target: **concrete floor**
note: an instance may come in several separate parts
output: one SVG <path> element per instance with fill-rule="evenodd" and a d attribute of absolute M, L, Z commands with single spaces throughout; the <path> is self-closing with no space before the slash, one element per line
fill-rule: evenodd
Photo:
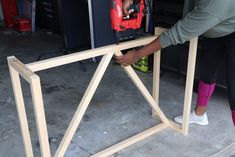
<path fill-rule="evenodd" d="M 90 105 L 82 122 L 73 139 L 65 156 L 68 157 L 88 157 L 96 152 L 159 123 L 151 117 L 151 109 L 130 80 L 120 66 L 110 65 Z M 231 144 L 235 142 L 235 129 L 232 124 L 225 90 L 217 89 L 210 102 L 208 109 L 208 113 L 210 124 L 204 127 L 195 125 L 190 125 L 190 131 L 188 136 L 181 135 L 170 129 L 165 130 L 146 139 L 113 155 L 116 157 L 208 157 L 222 150 Z M 5 30 L 0 27 L 0 52 L 1 56 L 0 69 L 0 157 L 24 157 L 24 151 L 20 129 L 6 60 L 6 57 L 13 55 L 20 59 L 22 62 L 27 63 L 35 61 L 40 54 L 54 50 L 61 49 L 62 45 L 61 37 L 45 30 L 41 30 L 34 34 L 30 34 L 22 35 L 13 31 Z M 83 72 L 79 63 L 75 63 L 60 67 L 44 71 L 38 73 L 41 78 L 45 109 L 52 152 L 54 153 L 83 94 L 97 65 L 93 62 L 85 61 L 87 72 Z M 175 74 L 170 73 L 166 73 L 161 77 L 160 94 L 160 106 L 170 119 L 177 115 L 182 114 L 182 107 L 184 92 L 184 82 L 178 78 Z M 39 157 L 39 147 L 29 86 L 24 80 L 22 84 L 24 94 L 30 129 L 35 156 Z M 139 75 L 151 92 L 151 85 L 152 73 L 146 74 L 138 72 Z M 227 157 L 232 157 L 235 153 L 235 146 L 233 145 L 216 156 Z M 196 95 L 194 92 L 192 105 L 196 100 Z"/>

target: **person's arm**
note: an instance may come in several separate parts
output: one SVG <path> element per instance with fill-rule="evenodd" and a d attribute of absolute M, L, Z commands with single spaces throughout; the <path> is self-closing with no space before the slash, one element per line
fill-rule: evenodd
<path fill-rule="evenodd" d="M 140 59 L 145 56 L 147 56 L 161 49 L 160 39 L 158 38 L 157 37 L 154 41 L 140 49 L 141 50 L 135 51 L 130 51 L 126 54 L 122 56 L 116 56 L 115 59 L 116 57 L 116 62 L 123 65 L 123 66 L 127 66 L 132 64 L 136 62 Z"/>
<path fill-rule="evenodd" d="M 125 15 L 129 15 L 129 8 L 132 3 L 133 5 L 133 0 L 124 0 L 123 3 L 123 11 Z"/>
<path fill-rule="evenodd" d="M 183 15 L 182 17 L 184 18 L 188 13 L 194 10 L 196 5 L 197 5 L 197 0 L 184 0 Z"/>
<path fill-rule="evenodd" d="M 203 9 L 197 8 L 191 12 L 186 15 L 183 19 L 179 21 L 172 27 L 164 32 L 160 35 L 160 42 L 163 48 L 173 45 L 181 44 L 186 42 L 193 38 L 201 35 L 222 21 L 223 20 L 219 17 L 210 13 Z"/>
<path fill-rule="evenodd" d="M 183 19 L 178 22 L 171 28 L 162 33 L 157 39 L 152 42 L 141 49 L 135 52 L 131 51 L 126 54 L 122 56 L 116 57 L 116 61 L 121 64 L 125 66 L 129 65 L 134 63 L 144 56 L 149 55 L 161 49 L 161 48 L 165 48 L 171 45 L 174 45 L 188 41 L 193 38 L 202 34 L 213 27 L 218 24 L 221 20 L 218 16 L 212 15 L 211 13 L 207 12 L 205 8 L 206 8 L 205 3 L 204 5 L 202 0 L 198 4 L 196 9 L 189 13 Z"/>

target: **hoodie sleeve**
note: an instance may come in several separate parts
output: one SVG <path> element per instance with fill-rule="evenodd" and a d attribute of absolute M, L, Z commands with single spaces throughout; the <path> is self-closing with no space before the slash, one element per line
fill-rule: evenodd
<path fill-rule="evenodd" d="M 219 23 L 220 23 L 221 19 L 217 16 L 213 15 L 207 11 L 205 6 L 202 6 L 205 4 L 200 4 L 200 0 L 196 8 L 185 16 L 182 20 L 178 21 L 174 26 L 164 32 L 160 35 L 160 41 L 162 48 L 168 47 L 168 46 L 172 45 L 181 44 L 187 41 L 204 33 Z"/>
<path fill-rule="evenodd" d="M 195 9 L 196 3 L 197 5 L 197 0 L 184 0 L 184 6 L 183 13 L 183 17 L 184 17 L 190 12 Z"/>

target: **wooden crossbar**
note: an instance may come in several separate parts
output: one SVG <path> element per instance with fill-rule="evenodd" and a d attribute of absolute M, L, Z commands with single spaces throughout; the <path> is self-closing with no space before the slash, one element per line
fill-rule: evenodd
<path fill-rule="evenodd" d="M 51 68 L 63 65 L 68 64 L 75 62 L 80 61 L 91 58 L 107 54 L 112 53 L 115 51 L 125 50 L 126 49 L 148 44 L 156 38 L 156 36 L 150 36 L 152 37 L 148 37 L 141 39 L 139 39 L 132 41 L 125 42 L 118 45 L 115 44 L 94 49 L 90 50 L 82 51 L 84 52 L 79 52 L 62 56 L 44 60 L 32 63 L 26 64 L 27 67 L 34 72 Z"/>
<path fill-rule="evenodd" d="M 169 127 L 163 123 L 162 123 L 160 124 L 159 124 L 138 134 L 123 141 L 104 150 L 96 154 L 91 156 L 92 157 L 106 157 L 115 153 L 127 147 L 136 143 L 161 131 Z"/>
<path fill-rule="evenodd" d="M 42 95 L 40 79 L 34 72 L 67 64 L 99 56 L 103 56 L 101 61 L 86 91 L 74 115 L 56 152 L 54 157 L 63 157 L 78 127 L 101 80 L 108 66 L 113 55 L 119 56 L 122 55 L 121 50 L 123 50 L 147 44 L 154 40 L 157 36 L 153 36 L 122 43 L 118 45 L 111 45 L 100 48 L 76 53 L 53 58 L 37 62 L 26 64 L 24 64 L 14 57 L 8 57 L 8 63 L 16 104 L 21 129 L 24 145 L 26 157 L 33 157 L 33 151 L 28 124 L 20 81 L 20 76 L 22 76 L 30 85 L 32 97 L 40 147 L 42 157 L 51 157 L 46 120 Z M 190 41 L 188 70 L 186 83 L 184 105 L 184 118 L 183 125 L 181 126 L 169 120 L 162 111 L 159 106 L 160 58 L 160 51 L 155 53 L 154 60 L 153 91 L 153 97 L 149 92 L 131 66 L 123 67 L 126 72 L 131 79 L 152 108 L 154 113 L 163 122 L 136 135 L 110 147 L 96 154 L 92 155 L 92 157 L 105 157 L 110 155 L 146 138 L 154 134 L 167 128 L 171 128 L 185 135 L 188 134 L 189 123 L 188 123 L 191 106 L 193 81 L 194 77 L 194 71 L 196 58 L 197 38 Z M 158 27 L 155 35 L 159 35 L 164 29 Z"/>

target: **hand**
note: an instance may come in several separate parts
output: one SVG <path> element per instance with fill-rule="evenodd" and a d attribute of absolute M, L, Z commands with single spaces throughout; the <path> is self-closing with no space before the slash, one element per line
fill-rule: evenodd
<path fill-rule="evenodd" d="M 133 0 L 124 0 L 123 3 L 123 11 L 125 15 L 129 15 L 129 8 L 132 3 L 133 5 Z"/>
<path fill-rule="evenodd" d="M 136 52 L 132 51 L 130 51 L 124 55 L 120 56 L 116 56 L 115 58 L 117 63 L 118 63 L 124 66 L 128 66 L 138 61 L 139 59 L 139 57 L 138 57 Z"/>
<path fill-rule="evenodd" d="M 160 38 L 156 38 L 156 39 L 147 45 L 142 48 L 137 50 L 138 51 L 130 51 L 126 54 L 122 56 L 116 56 L 115 59 L 116 57 L 116 62 L 124 66 L 127 66 L 132 64 L 136 62 L 140 59 L 145 56 L 147 56 L 154 53 L 155 52 L 156 52 L 160 50 L 161 50 Z"/>

